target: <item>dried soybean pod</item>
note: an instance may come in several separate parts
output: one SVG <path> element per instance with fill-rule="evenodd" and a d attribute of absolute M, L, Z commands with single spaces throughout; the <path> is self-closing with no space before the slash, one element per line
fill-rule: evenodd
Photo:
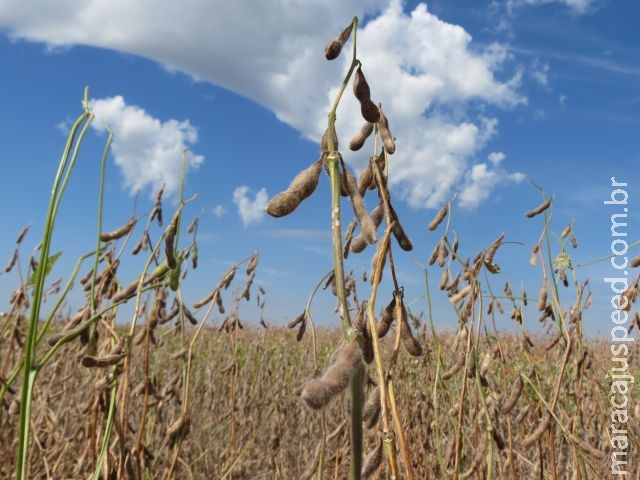
<path fill-rule="evenodd" d="M 329 126 L 325 131 L 321 140 L 321 152 L 326 154 L 331 153 L 329 142 Z M 334 124 L 332 130 L 331 128 L 334 143 L 334 147 L 333 151 L 339 151 L 339 143 L 337 135 L 335 130 L 335 126 Z"/>
<path fill-rule="evenodd" d="M 538 427 L 529 435 L 523 440 L 523 447 L 528 448 L 540 439 L 551 423 L 551 416 L 550 414 L 545 417 L 545 419 L 541 421 Z"/>
<path fill-rule="evenodd" d="M 25 226 L 19 234 L 16 240 L 16 244 L 19 245 L 21 244 L 30 228 L 31 225 Z"/>
<path fill-rule="evenodd" d="M 347 191 L 351 201 L 354 212 L 358 220 L 362 233 L 367 241 L 372 244 L 377 241 L 376 234 L 376 227 L 371 219 L 368 215 L 362 198 L 358 192 L 358 190 L 355 179 L 349 170 L 343 165 L 343 175 Z"/>
<path fill-rule="evenodd" d="M 543 286 L 542 288 L 541 286 L 539 298 L 537 306 L 538 310 L 541 311 L 545 310 L 546 305 L 547 301 L 547 291 L 545 287 Z"/>
<path fill-rule="evenodd" d="M 375 103 L 370 100 L 365 100 L 361 102 L 361 114 L 363 118 L 369 122 L 375 123 L 380 117 L 380 113 L 378 108 Z"/>
<path fill-rule="evenodd" d="M 174 246 L 174 242 L 176 233 L 177 225 L 177 217 L 174 218 L 167 229 L 165 237 L 165 254 L 167 259 L 167 263 L 170 269 L 174 271 L 177 267 L 177 262 L 175 257 Z"/>
<path fill-rule="evenodd" d="M 371 428 L 373 426 L 368 422 L 373 419 L 376 419 L 376 424 L 381 408 L 379 390 L 377 385 L 368 395 L 363 408 L 362 419 L 365 422 L 367 422 L 367 428 Z"/>
<path fill-rule="evenodd" d="M 355 342 L 351 342 L 343 346 L 338 350 L 332 363 L 321 377 L 312 379 L 305 384 L 300 393 L 301 398 L 308 407 L 318 410 L 326 406 L 331 399 L 344 390 L 355 373 L 363 367 L 362 354 L 359 345 Z"/>
<path fill-rule="evenodd" d="M 436 215 L 428 226 L 428 229 L 431 231 L 435 230 L 445 218 L 448 212 L 448 204 L 445 204 L 437 213 Z"/>
<path fill-rule="evenodd" d="M 327 60 L 333 60 L 339 56 L 341 52 L 342 48 L 347 41 L 351 33 L 353 26 L 353 19 L 346 28 L 342 31 L 338 37 L 330 41 L 325 47 L 325 56 Z"/>
<path fill-rule="evenodd" d="M 300 203 L 312 194 L 317 187 L 322 166 L 322 162 L 318 160 L 296 176 L 287 190 L 278 194 L 269 201 L 266 208 L 267 213 L 274 217 L 279 217 L 287 215 L 296 209 Z"/>
<path fill-rule="evenodd" d="M 12 257 L 7 265 L 4 270 L 5 273 L 8 273 L 12 270 L 16 263 L 18 258 L 19 249 L 17 248 L 16 248 L 13 253 Z"/>
<path fill-rule="evenodd" d="M 526 217 L 531 218 L 543 212 L 548 209 L 551 203 L 552 199 L 552 198 L 547 199 L 547 200 L 537 207 L 525 213 Z"/>
<path fill-rule="evenodd" d="M 353 253 L 359 253 L 363 251 L 366 247 L 368 243 L 366 237 L 361 233 L 351 241 L 350 248 Z M 382 207 L 379 205 L 371 212 L 370 217 L 372 222 L 376 229 L 380 224 L 382 220 L 383 216 L 383 212 Z"/>
<path fill-rule="evenodd" d="M 366 140 L 371 134 L 373 132 L 373 128 L 374 124 L 367 121 L 361 128 L 360 132 L 355 136 L 352 139 L 349 146 L 352 151 L 356 151 L 360 149 L 364 144 Z"/>
<path fill-rule="evenodd" d="M 130 233 L 137 221 L 135 218 L 131 218 L 125 225 L 111 232 L 102 232 L 100 235 L 100 240 L 104 242 L 118 239 Z"/>
<path fill-rule="evenodd" d="M 361 104 L 361 114 L 366 121 L 372 123 L 378 123 L 380 116 L 380 110 L 372 101 L 370 97 L 370 88 L 359 64 L 357 71 L 356 69 L 353 85 L 354 94 Z"/>
<path fill-rule="evenodd" d="M 398 243 L 401 248 L 406 251 L 410 251 L 413 249 L 413 245 L 411 241 L 405 232 L 400 223 L 397 215 L 394 209 L 390 206 L 390 211 L 392 219 L 395 223 L 392 229 L 392 232 Z"/>
<path fill-rule="evenodd" d="M 117 365 L 125 356 L 124 354 L 111 354 L 98 357 L 88 355 L 84 356 L 81 361 L 83 366 L 89 368 L 105 368 L 111 366 Z"/>
<path fill-rule="evenodd" d="M 638 255 L 632 259 L 629 263 L 632 268 L 638 268 L 636 267 L 640 266 L 640 255 Z"/>
<path fill-rule="evenodd" d="M 384 308 L 381 316 L 380 321 L 377 325 L 377 334 L 380 339 L 386 335 L 395 316 L 396 299 L 394 294 L 392 299 L 388 305 Z"/>
<path fill-rule="evenodd" d="M 508 414 L 513 408 L 516 404 L 519 398 L 523 388 L 523 382 L 522 377 L 518 376 L 518 377 L 514 385 L 510 395 L 506 402 L 502 405 L 501 409 L 501 413 Z"/>
<path fill-rule="evenodd" d="M 413 356 L 420 356 L 423 354 L 423 350 L 420 344 L 413 335 L 408 321 L 408 317 L 406 309 L 404 305 L 402 292 L 396 292 L 394 295 L 396 300 L 395 311 L 400 330 L 400 334 L 403 345 L 409 354 Z"/>
<path fill-rule="evenodd" d="M 461 370 L 465 363 L 466 357 L 464 353 L 462 353 L 453 365 L 446 371 L 442 375 L 442 380 L 448 380 Z"/>
<path fill-rule="evenodd" d="M 388 122 L 387 118 L 383 112 L 381 106 L 379 106 L 379 115 L 378 126 L 380 135 L 382 139 L 385 151 L 389 154 L 393 154 L 395 151 L 395 143 L 392 135 L 389 129 Z"/>
<path fill-rule="evenodd" d="M 372 169 L 370 164 L 368 164 L 363 171 L 360 176 L 358 183 L 358 191 L 361 196 L 364 196 L 366 192 L 373 183 L 375 186 L 375 183 Z"/>
<path fill-rule="evenodd" d="M 378 471 L 382 463 L 383 455 L 383 450 L 382 448 L 383 444 L 382 439 L 379 439 L 376 446 L 366 456 L 364 462 L 362 473 L 362 478 L 367 479 L 372 478 L 374 474 Z"/>

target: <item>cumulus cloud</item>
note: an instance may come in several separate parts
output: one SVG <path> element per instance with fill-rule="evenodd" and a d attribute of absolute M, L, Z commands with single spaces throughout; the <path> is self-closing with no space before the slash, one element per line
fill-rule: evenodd
<path fill-rule="evenodd" d="M 493 138 L 498 126 L 491 108 L 512 108 L 527 101 L 519 92 L 522 74 L 504 69 L 510 55 L 505 45 L 476 46 L 470 34 L 461 27 L 438 19 L 423 3 L 406 13 L 401 0 L 310 0 L 306 2 L 275 0 L 268 2 L 212 2 L 205 0 L 185 0 L 179 3 L 162 0 L 141 0 L 133 5 L 125 0 L 64 0 L 51 7 L 48 1 L 5 0 L 0 7 L 0 24 L 14 37 L 44 42 L 51 46 L 82 44 L 120 50 L 156 60 L 168 68 L 183 71 L 200 80 L 212 82 L 247 97 L 273 111 L 279 119 L 301 132 L 305 137 L 317 141 L 325 129 L 327 115 L 350 60 L 348 53 L 332 63 L 324 60 L 323 47 L 354 14 L 365 20 L 358 32 L 358 55 L 371 85 L 373 100 L 382 103 L 399 146 L 393 160 L 391 187 L 415 208 L 436 207 L 465 181 L 471 171 L 470 162 Z M 354 97 L 348 91 L 338 111 L 338 130 L 345 140 L 359 129 L 362 122 Z M 368 154 L 345 154 L 345 160 L 357 169 L 364 167 Z M 188 136 L 191 127 L 186 124 L 181 131 Z"/>
<path fill-rule="evenodd" d="M 491 164 L 495 166 L 498 166 L 506 157 L 506 155 L 502 152 L 491 152 L 487 157 Z"/>
<path fill-rule="evenodd" d="M 133 194 L 150 186 L 150 193 L 165 184 L 165 192 L 169 194 L 176 192 L 180 185 L 182 153 L 189 145 L 197 142 L 197 131 L 188 120 L 182 121 L 171 119 L 164 122 L 152 116 L 140 107 L 133 105 L 127 105 L 121 96 L 90 100 L 90 107 L 97 117 L 92 126 L 96 129 L 103 132 L 107 126 L 113 133 L 111 149 L 116 164 L 121 170 L 125 187 Z M 188 151 L 186 155 L 187 171 L 198 167 L 204 160 L 203 155 L 196 155 Z"/>
<path fill-rule="evenodd" d="M 525 179 L 525 175 L 519 172 L 509 173 L 500 167 L 500 163 L 507 157 L 503 152 L 493 152 L 488 155 L 489 165 L 485 163 L 480 163 L 473 166 L 467 174 L 465 180 L 463 187 L 458 198 L 461 207 L 468 210 L 474 210 L 483 202 L 488 199 L 493 189 L 499 185 L 513 183 L 520 183 Z"/>
<path fill-rule="evenodd" d="M 542 62 L 537 58 L 532 62 L 530 70 L 530 74 L 534 81 L 543 87 L 547 88 L 549 85 L 549 81 L 548 77 L 550 68 L 548 63 Z"/>
<path fill-rule="evenodd" d="M 263 188 L 256 193 L 252 199 L 250 194 L 252 190 L 247 186 L 240 186 L 235 189 L 233 195 L 233 202 L 237 205 L 238 213 L 245 227 L 258 223 L 263 219 L 265 215 L 264 211 L 268 201 L 267 189 Z"/>
<path fill-rule="evenodd" d="M 219 204 L 221 205 L 217 205 L 211 209 L 212 214 L 217 218 L 222 218 L 226 213 L 226 209 L 223 205 Z"/>

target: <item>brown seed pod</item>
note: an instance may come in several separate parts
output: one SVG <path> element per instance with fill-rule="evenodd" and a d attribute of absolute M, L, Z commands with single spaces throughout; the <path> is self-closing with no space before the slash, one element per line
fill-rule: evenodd
<path fill-rule="evenodd" d="M 359 65 L 355 73 L 353 84 L 353 91 L 356 98 L 361 102 L 365 100 L 370 100 L 371 97 L 370 88 L 362 71 L 361 65 Z M 377 119 L 376 122 L 371 123 L 377 123 Z"/>
<path fill-rule="evenodd" d="M 403 345 L 409 354 L 417 357 L 423 355 L 423 350 L 419 342 L 414 337 L 409 324 L 407 312 L 403 302 L 403 297 L 401 292 L 396 295 L 396 317 L 399 325 L 401 338 Z"/>
<path fill-rule="evenodd" d="M 232 282 L 236 272 L 236 266 L 231 266 L 233 267 L 230 267 L 222 278 L 219 282 L 216 288 L 219 289 L 223 288 L 226 289 L 230 286 L 231 282 Z"/>
<path fill-rule="evenodd" d="M 317 410 L 322 408 L 328 404 L 331 399 L 344 390 L 353 376 L 359 369 L 363 368 L 363 362 L 361 349 L 356 342 L 352 342 L 342 346 L 336 353 L 332 363 L 321 377 L 309 380 L 304 386 L 300 394 L 302 400 L 308 407 Z"/>
<path fill-rule="evenodd" d="M 372 169 L 369 163 L 362 172 L 358 181 L 358 191 L 361 196 L 364 196 L 366 192 L 372 184 L 375 185 L 374 177 Z"/>
<path fill-rule="evenodd" d="M 111 299 L 114 304 L 133 297 L 136 293 L 139 284 L 139 280 L 135 280 L 124 288 L 118 291 Z"/>
<path fill-rule="evenodd" d="M 561 234 L 561 238 L 566 238 L 571 231 L 572 226 L 570 224 L 565 227 Z"/>
<path fill-rule="evenodd" d="M 437 254 L 437 261 L 440 268 L 444 267 L 446 260 L 448 256 L 448 251 L 444 237 L 440 242 L 438 247 Z"/>
<path fill-rule="evenodd" d="M 547 200 L 537 207 L 525 213 L 526 217 L 531 218 L 543 212 L 548 209 L 552 201 L 552 198 L 547 199 Z"/>
<path fill-rule="evenodd" d="M 102 232 L 100 235 L 100 240 L 104 242 L 118 239 L 123 237 L 131 232 L 137 221 L 135 218 L 131 218 L 125 225 L 111 232 Z"/>
<path fill-rule="evenodd" d="M 385 151 L 389 154 L 393 154 L 395 151 L 395 144 L 394 139 L 389 129 L 388 122 L 387 118 L 383 112 L 381 106 L 379 106 L 379 114 L 378 127 L 381 139 L 382 139 Z"/>
<path fill-rule="evenodd" d="M 433 231 L 437 228 L 447 215 L 449 206 L 446 203 L 437 213 L 431 222 L 428 226 L 429 231 Z"/>
<path fill-rule="evenodd" d="M 87 355 L 82 358 L 81 362 L 84 367 L 91 368 L 104 368 L 116 365 L 125 357 L 125 354 L 121 353 L 119 354 L 112 354 L 106 355 L 99 357 Z"/>
<path fill-rule="evenodd" d="M 339 56 L 341 52 L 342 48 L 347 41 L 351 33 L 353 26 L 353 20 L 340 34 L 338 37 L 330 41 L 325 47 L 325 56 L 327 60 L 333 60 Z"/>
<path fill-rule="evenodd" d="M 372 102 L 371 97 L 370 89 L 360 65 L 358 68 L 355 73 L 353 84 L 353 90 L 354 94 L 360 103 L 361 105 L 361 114 L 366 121 L 374 124 L 379 122 L 380 116 L 380 109 Z"/>
<path fill-rule="evenodd" d="M 453 365 L 446 371 L 442 375 L 442 380 L 448 380 L 451 378 L 462 369 L 465 363 L 466 357 L 464 353 L 459 356 L 459 357 Z"/>
<path fill-rule="evenodd" d="M 445 290 L 446 286 L 449 281 L 451 277 L 450 269 L 447 265 L 447 268 L 444 270 L 440 280 L 439 287 L 440 290 Z"/>
<path fill-rule="evenodd" d="M 392 228 L 392 232 L 398 243 L 401 248 L 406 251 L 410 251 L 413 249 L 413 245 L 411 241 L 405 232 L 402 226 L 399 221 L 397 214 L 391 205 L 389 205 L 391 217 L 393 222 L 395 222 Z"/>
<path fill-rule="evenodd" d="M 177 270 L 177 261 L 175 256 L 174 245 L 175 237 L 177 229 L 177 218 L 179 218 L 175 216 L 167 228 L 165 236 L 165 253 L 167 260 L 167 264 L 171 270 Z"/>
<path fill-rule="evenodd" d="M 368 244 L 367 240 L 364 235 L 361 233 L 351 241 L 350 248 L 353 253 L 360 253 L 365 249 Z M 376 229 L 376 230 L 382 221 L 384 214 L 382 207 L 378 204 L 373 210 L 370 215 L 371 220 Z"/>
<path fill-rule="evenodd" d="M 484 254 L 483 259 L 485 264 L 492 264 L 494 256 L 497 250 L 501 245 L 504 238 L 504 234 L 501 234 L 489 247 Z"/>
<path fill-rule="evenodd" d="M 9 273 L 13 268 L 17 262 L 19 249 L 17 248 L 16 248 L 13 253 L 12 257 L 7 265 L 4 270 L 5 273 Z"/>
<path fill-rule="evenodd" d="M 450 303 L 455 304 L 457 303 L 464 298 L 470 293 L 471 293 L 473 286 L 472 284 L 467 284 L 463 289 L 459 291 L 449 299 Z"/>
<path fill-rule="evenodd" d="M 537 306 L 538 310 L 541 311 L 545 310 L 546 305 L 547 301 L 547 291 L 545 287 L 543 285 L 540 290 L 539 298 Z"/>
<path fill-rule="evenodd" d="M 314 192 L 318 184 L 322 166 L 322 162 L 319 160 L 303 171 L 296 176 L 287 190 L 278 194 L 269 201 L 266 208 L 267 213 L 274 217 L 279 217 L 287 215 L 296 209 L 300 203 Z"/>
<path fill-rule="evenodd" d="M 372 220 L 367 214 L 366 207 L 362 198 L 358 192 L 358 190 L 355 179 L 349 170 L 343 165 L 343 174 L 345 186 L 353 207 L 354 212 L 360 226 L 361 232 L 366 240 L 372 244 L 377 241 L 376 234 L 377 229 Z"/>
<path fill-rule="evenodd" d="M 366 140 L 371 134 L 373 131 L 374 124 L 367 121 L 363 125 L 359 133 L 351 139 L 349 147 L 352 151 L 357 151 L 361 149 L 364 144 Z"/>
<path fill-rule="evenodd" d="M 381 408 L 380 397 L 379 392 L 379 388 L 376 386 L 368 395 L 365 403 L 363 409 L 362 419 L 366 424 L 367 429 L 373 428 L 377 422 L 380 416 Z"/>
<path fill-rule="evenodd" d="M 573 248 L 576 249 L 578 248 L 578 242 L 576 237 L 575 234 L 572 234 L 570 238 L 570 241 Z"/>
<path fill-rule="evenodd" d="M 583 451 L 597 460 L 602 460 L 606 457 L 605 453 L 597 449 L 587 442 L 581 439 L 575 435 L 568 431 L 569 438 Z"/>
<path fill-rule="evenodd" d="M 528 448 L 538 441 L 549 427 L 551 423 L 552 416 L 549 414 L 541 421 L 536 429 L 529 435 L 523 440 L 523 447 Z"/>
<path fill-rule="evenodd" d="M 251 257 L 247 265 L 246 272 L 247 275 L 250 275 L 256 268 L 258 264 L 259 259 L 259 255 L 260 254 L 256 253 L 251 256 Z"/>
<path fill-rule="evenodd" d="M 327 154 L 331 153 L 329 142 L 329 126 L 325 131 L 321 140 L 321 152 Z M 332 125 L 332 129 L 333 137 L 334 147 L 333 151 L 339 151 L 339 144 L 337 135 L 335 129 L 335 125 Z"/>
<path fill-rule="evenodd" d="M 391 301 L 383 310 L 381 316 L 380 321 L 377 325 L 377 334 L 380 339 L 386 335 L 395 316 L 396 299 L 394 295 Z"/>
<path fill-rule="evenodd" d="M 640 266 L 640 255 L 639 255 L 635 257 L 629 263 L 632 268 L 638 268 L 636 267 Z"/>
<path fill-rule="evenodd" d="M 21 244 L 25 237 L 27 233 L 30 228 L 30 225 L 24 227 L 22 231 L 19 234 L 16 240 L 16 244 L 19 245 Z"/>
<path fill-rule="evenodd" d="M 370 100 L 365 100 L 361 102 L 361 114 L 364 119 L 369 122 L 375 123 L 380 117 L 380 112 L 378 108 L 375 103 Z"/>
<path fill-rule="evenodd" d="M 376 446 L 366 455 L 363 466 L 362 475 L 363 479 L 370 479 L 377 472 L 380 467 L 382 463 L 383 455 L 383 451 L 382 446 L 383 444 L 382 439 L 379 439 Z"/>
<path fill-rule="evenodd" d="M 510 412 L 516 404 L 521 394 L 524 384 L 522 378 L 519 375 L 514 384 L 510 395 L 506 402 L 502 405 L 501 409 L 501 413 L 506 414 Z"/>

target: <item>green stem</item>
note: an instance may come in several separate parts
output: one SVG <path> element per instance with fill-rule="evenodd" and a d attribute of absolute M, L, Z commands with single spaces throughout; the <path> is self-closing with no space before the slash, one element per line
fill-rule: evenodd
<path fill-rule="evenodd" d="M 40 313 L 43 296 L 47 266 L 54 225 L 60 202 L 76 160 L 80 145 L 93 118 L 93 114 L 89 110 L 87 101 L 88 91 L 86 88 L 84 100 L 85 110 L 73 125 L 65 146 L 54 181 L 46 217 L 39 264 L 34 274 L 36 279 L 33 294 L 32 305 L 24 351 L 24 374 L 21 392 L 18 448 L 16 460 L 16 480 L 23 480 L 27 478 L 28 472 L 28 455 L 31 411 L 33 391 L 38 371 L 33 365 L 36 351 Z M 76 135 L 82 124 L 82 128 L 76 141 Z M 71 154 L 71 149 L 75 141 L 75 146 Z"/>

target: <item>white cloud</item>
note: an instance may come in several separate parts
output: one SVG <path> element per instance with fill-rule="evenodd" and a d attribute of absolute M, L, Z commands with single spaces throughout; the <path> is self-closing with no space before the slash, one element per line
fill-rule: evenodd
<path fill-rule="evenodd" d="M 548 63 L 542 62 L 537 58 L 533 60 L 530 69 L 530 74 L 534 81 L 543 87 L 547 88 L 549 85 L 549 81 L 548 77 L 550 68 Z"/>
<path fill-rule="evenodd" d="M 536 6 L 554 3 L 560 3 L 570 8 L 572 12 L 579 14 L 584 14 L 590 12 L 596 3 L 597 0 L 507 0 L 507 3 L 510 10 L 516 7 L 525 5 Z"/>
<path fill-rule="evenodd" d="M 235 189 L 233 195 L 233 201 L 237 206 L 239 214 L 245 227 L 259 222 L 265 217 L 265 210 L 268 200 L 268 196 L 265 188 L 263 188 L 256 193 L 253 199 L 250 198 L 251 189 L 247 186 L 240 186 Z"/>
<path fill-rule="evenodd" d="M 500 184 L 519 183 L 523 181 L 525 177 L 523 173 L 508 173 L 496 166 L 492 170 L 483 162 L 472 167 L 465 180 L 465 184 L 458 197 L 461 207 L 468 210 L 474 210 L 483 202 L 488 199 L 492 190 Z"/>
<path fill-rule="evenodd" d="M 567 98 L 568 98 L 566 94 L 561 94 L 559 97 L 559 102 L 561 106 L 562 107 L 564 108 L 566 104 Z"/>
<path fill-rule="evenodd" d="M 226 207 L 222 205 L 217 205 L 211 209 L 212 214 L 217 218 L 222 218 L 226 213 Z"/>
<path fill-rule="evenodd" d="M 270 2 L 187 0 L 178 3 L 167 0 L 141 0 L 133 4 L 125 0 L 65 0 L 58 2 L 7 0 L 0 7 L 0 24 L 13 36 L 55 45 L 85 44 L 119 50 L 156 60 L 169 69 L 183 71 L 200 80 L 213 82 L 255 101 L 274 112 L 278 118 L 317 142 L 325 128 L 327 114 L 350 61 L 351 41 L 340 59 L 327 63 L 322 52 L 326 41 L 336 36 L 354 14 L 369 20 L 358 30 L 358 52 L 375 101 L 383 104 L 399 147 L 392 159 L 391 186 L 414 207 L 437 207 L 469 174 L 470 161 L 496 133 L 497 123 L 488 109 L 469 108 L 469 104 L 507 108 L 526 103 L 519 91 L 523 73 L 504 71 L 509 55 L 507 48 L 497 43 L 484 47 L 474 44 L 471 35 L 461 27 L 438 19 L 423 3 L 407 14 L 400 0 L 310 0 L 306 2 L 275 0 Z M 338 129 L 344 142 L 359 129 L 362 122 L 356 102 L 348 90 L 338 110 Z M 354 155 L 345 151 L 344 159 L 357 168 L 363 167 L 370 152 Z M 130 182 L 136 185 L 138 177 L 132 173 Z M 181 131 L 191 132 L 188 123 Z M 485 111 L 482 117 L 473 112 Z"/>
<path fill-rule="evenodd" d="M 506 157 L 506 155 L 502 152 L 491 152 L 487 157 L 491 164 L 497 167 Z"/>
<path fill-rule="evenodd" d="M 116 164 L 123 174 L 124 185 L 132 194 L 150 186 L 150 194 L 164 184 L 166 194 L 175 193 L 180 186 L 182 154 L 189 144 L 197 142 L 197 131 L 187 120 L 179 121 L 172 119 L 163 122 L 147 113 L 140 107 L 133 105 L 127 105 L 121 96 L 90 100 L 90 107 L 97 119 L 91 124 L 96 130 L 103 131 L 106 125 L 114 133 L 111 149 Z M 204 160 L 204 156 L 186 152 L 187 171 L 198 167 Z"/>

